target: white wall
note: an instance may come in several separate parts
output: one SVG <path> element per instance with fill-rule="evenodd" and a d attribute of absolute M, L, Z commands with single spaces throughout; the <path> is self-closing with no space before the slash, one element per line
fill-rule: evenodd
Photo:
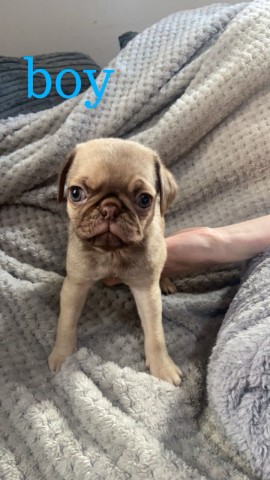
<path fill-rule="evenodd" d="M 126 31 L 141 31 L 163 17 L 175 11 L 197 7 L 212 3 L 220 3 L 213 0 L 124 0 L 0 0 L 0 55 L 15 56 L 32 55 L 60 51 L 79 51 L 90 54 L 103 68 L 119 50 L 118 36 Z M 239 3 L 239 0 L 226 0 L 232 4 Z"/>

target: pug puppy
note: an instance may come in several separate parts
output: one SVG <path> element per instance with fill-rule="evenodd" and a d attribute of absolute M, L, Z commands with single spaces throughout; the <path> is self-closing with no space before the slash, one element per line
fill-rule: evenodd
<path fill-rule="evenodd" d="M 60 312 L 55 343 L 48 360 L 49 366 L 52 372 L 59 371 L 64 360 L 76 350 L 77 324 L 86 300 L 87 295 L 94 282 L 109 277 L 117 277 L 123 283 L 129 286 L 134 296 L 144 333 L 146 364 L 154 376 L 176 385 L 181 384 L 181 372 L 170 357 L 167 351 L 162 323 L 162 304 L 160 284 L 160 277 L 166 258 L 166 246 L 164 236 L 164 214 L 176 196 L 177 188 L 174 178 L 161 161 L 156 152 L 135 142 L 112 138 L 102 138 L 77 145 L 66 161 L 59 176 L 58 191 L 58 202 L 64 201 L 64 187 L 67 182 L 67 210 L 70 221 L 66 265 L 66 275 L 60 295 Z M 171 284 L 166 278 L 163 282 L 166 290 L 170 292 Z"/>

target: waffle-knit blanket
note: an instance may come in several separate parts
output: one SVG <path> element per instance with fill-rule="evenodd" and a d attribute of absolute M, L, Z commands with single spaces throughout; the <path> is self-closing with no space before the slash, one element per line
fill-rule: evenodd
<path fill-rule="evenodd" d="M 109 289 L 99 284 L 91 291 L 79 326 L 78 339 L 79 350 L 65 364 L 61 372 L 54 377 L 48 370 L 47 357 L 52 347 L 59 310 L 59 292 L 63 281 L 67 238 L 65 206 L 56 205 L 56 174 L 66 154 L 79 142 L 102 136 L 118 136 L 134 140 L 156 149 L 179 183 L 179 196 L 167 217 L 167 232 L 190 226 L 227 224 L 269 213 L 270 101 L 270 1 L 258 1 L 236 5 L 216 5 L 196 10 L 176 13 L 162 20 L 134 38 L 108 66 L 114 70 L 98 108 L 86 109 L 85 99 L 95 102 L 95 94 L 91 90 L 48 111 L 8 119 L 1 122 L 0 255 L 0 336 L 0 480 L 111 480 L 134 479 L 251 480 L 255 470 L 261 478 L 270 478 L 269 432 L 269 299 L 267 295 L 270 261 L 267 253 L 253 260 L 239 290 L 239 268 L 217 268 L 200 275 L 177 279 L 178 293 L 163 299 L 164 327 L 169 353 L 185 374 L 182 386 L 177 388 L 150 376 L 144 369 L 143 336 L 133 298 L 124 285 Z M 207 364 L 221 324 L 218 341 L 210 362 L 207 393 Z M 102 72 L 98 81 L 99 88 L 104 80 Z"/>

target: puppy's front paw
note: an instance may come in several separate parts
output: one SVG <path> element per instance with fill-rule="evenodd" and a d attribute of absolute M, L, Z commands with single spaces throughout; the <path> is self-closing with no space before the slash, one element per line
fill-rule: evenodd
<path fill-rule="evenodd" d="M 149 368 L 152 375 L 158 378 L 166 381 L 174 385 L 179 386 L 181 383 L 181 379 L 182 373 L 179 367 L 172 360 L 169 355 L 162 356 L 154 358 L 146 362 L 147 367 Z"/>
<path fill-rule="evenodd" d="M 72 352 L 71 353 L 63 354 L 59 352 L 55 347 L 52 351 L 48 358 L 48 364 L 50 369 L 52 373 L 56 373 L 60 371 L 63 363 L 65 360 Z"/>
<path fill-rule="evenodd" d="M 173 283 L 168 277 L 165 277 L 160 279 L 160 287 L 163 294 L 167 295 L 172 294 L 177 292 L 177 288 L 176 287 Z"/>

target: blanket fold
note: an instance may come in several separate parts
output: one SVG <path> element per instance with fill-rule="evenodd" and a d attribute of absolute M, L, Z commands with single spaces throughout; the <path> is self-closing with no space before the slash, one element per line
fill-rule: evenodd
<path fill-rule="evenodd" d="M 270 213 L 269 177 L 270 43 L 270 0 L 257 0 L 236 5 L 217 5 L 173 14 L 137 35 L 108 66 L 115 70 L 97 109 L 86 109 L 84 102 L 96 100 L 93 89 L 50 110 L 3 120 L 0 124 L 0 249 L 0 371 L 0 480 L 116 479 L 253 480 L 253 471 L 265 479 L 269 478 L 268 431 L 270 427 L 267 405 L 268 393 L 268 344 L 265 335 L 268 330 L 267 281 L 270 267 L 267 254 L 253 260 L 238 293 L 240 267 L 217 268 L 199 275 L 179 278 L 176 282 L 178 293 L 163 299 L 163 322 L 169 353 L 185 374 L 183 385 L 177 388 L 151 377 L 146 371 L 143 353 L 143 336 L 133 298 L 126 287 L 120 285 L 110 289 L 98 284 L 91 290 L 79 325 L 78 352 L 68 359 L 60 373 L 54 377 L 48 370 L 47 358 L 53 344 L 59 308 L 59 294 L 65 273 L 65 257 L 67 238 L 67 220 L 64 206 L 56 205 L 56 176 L 63 159 L 76 143 L 99 137 L 119 136 L 137 141 L 157 150 L 179 183 L 179 197 L 166 217 L 167 233 L 182 228 L 202 225 L 219 226 Z M 211 400 L 208 406 L 206 389 L 207 363 L 220 326 L 219 337 L 209 367 L 208 394 Z M 102 72 L 97 79 L 99 89 L 103 82 Z M 234 296 L 235 300 L 224 319 Z"/>
<path fill-rule="evenodd" d="M 214 348 L 209 367 L 208 388 L 212 405 L 216 410 L 228 434 L 234 441 L 239 449 L 249 460 L 253 465 L 256 472 L 263 475 L 263 478 L 270 478 L 269 450 L 270 452 L 269 430 L 270 426 L 269 419 L 270 361 L 270 312 L 269 308 L 270 286 L 270 249 L 251 261 L 243 279 L 241 286 L 229 309 L 219 333 L 216 346 Z"/>

